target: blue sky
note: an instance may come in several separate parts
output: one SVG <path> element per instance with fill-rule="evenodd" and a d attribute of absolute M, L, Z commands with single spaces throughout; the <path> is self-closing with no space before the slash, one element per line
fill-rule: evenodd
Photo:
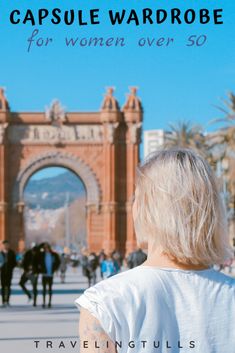
<path fill-rule="evenodd" d="M 38 171 L 38 172 L 32 175 L 31 180 L 39 180 L 48 178 L 63 174 L 68 171 L 66 168 L 60 167 L 48 167 Z"/>
<path fill-rule="evenodd" d="M 221 114 L 214 105 L 221 105 L 220 98 L 226 98 L 227 91 L 235 91 L 235 33 L 234 29 L 235 9 L 235 2 L 230 0 L 161 0 L 157 1 L 138 0 L 94 1 L 68 0 L 64 1 L 20 0 L 9 0 L 0 4 L 0 43 L 1 47 L 0 66 L 1 70 L 0 85 L 7 88 L 7 94 L 12 110 L 27 111 L 42 111 L 55 98 L 59 98 L 68 111 L 94 111 L 99 110 L 106 86 L 116 86 L 116 96 L 122 106 L 129 86 L 138 86 L 144 109 L 144 129 L 167 128 L 169 122 L 185 119 L 206 126 L 207 122 Z M 182 9 L 193 8 L 197 10 L 201 8 L 224 8 L 224 24 L 219 26 L 211 25 L 141 25 L 137 28 L 133 25 L 123 25 L 113 28 L 106 19 L 107 9 L 128 9 L 135 8 L 139 13 L 145 6 L 153 9 L 178 7 Z M 31 35 L 33 28 L 28 25 L 11 25 L 8 20 L 9 12 L 17 8 L 23 13 L 27 7 L 35 10 L 44 7 L 50 9 L 54 7 L 82 9 L 86 17 L 88 9 L 99 8 L 101 24 L 97 26 L 80 27 L 76 25 L 66 27 L 62 25 L 53 26 L 49 22 L 39 28 L 40 37 L 53 37 L 53 42 L 50 46 L 37 48 L 33 45 L 31 51 L 27 53 L 27 38 Z M 66 48 L 63 41 L 65 37 L 125 37 L 127 45 L 123 48 L 114 47 L 106 48 Z M 140 37 L 158 38 L 163 37 L 175 37 L 175 44 L 170 47 L 138 47 L 137 42 Z M 203 47 L 190 47 L 185 46 L 186 39 L 191 35 L 207 35 L 207 42 Z"/>

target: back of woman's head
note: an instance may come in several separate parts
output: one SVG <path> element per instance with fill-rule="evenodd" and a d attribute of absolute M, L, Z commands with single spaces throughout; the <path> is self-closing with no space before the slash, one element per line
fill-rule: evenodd
<path fill-rule="evenodd" d="M 148 242 L 161 247 L 166 254 L 182 263 L 202 264 L 209 265 L 221 263 L 232 255 L 228 239 L 226 217 L 215 177 L 207 162 L 195 152 L 189 149 L 174 148 L 157 152 L 145 161 L 137 170 L 137 184 L 135 198 L 136 215 L 134 221 L 137 238 L 139 243 Z"/>

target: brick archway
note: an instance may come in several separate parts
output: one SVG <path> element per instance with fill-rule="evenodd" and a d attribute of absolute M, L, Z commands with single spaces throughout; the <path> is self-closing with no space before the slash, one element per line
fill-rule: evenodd
<path fill-rule="evenodd" d="M 143 111 L 141 103 L 136 93 L 136 88 L 132 88 L 122 109 L 113 95 L 113 87 L 108 89 L 99 112 L 65 112 L 59 101 L 54 101 L 51 106 L 44 112 L 11 112 L 2 88 L 0 91 L 0 239 L 8 239 L 14 249 L 19 249 L 19 244 L 24 243 L 24 235 L 23 212 L 24 208 L 23 193 L 27 181 L 34 172 L 46 166 L 63 166 L 71 170 L 81 178 L 87 190 L 87 242 L 91 251 L 98 251 L 102 248 L 107 252 L 117 249 L 124 253 L 133 249 L 136 245 L 131 208 L 131 203 L 134 187 L 136 167 L 139 161 L 139 149 Z"/>
<path fill-rule="evenodd" d="M 17 178 L 14 186 L 13 195 L 13 204 L 16 205 L 20 203 L 24 203 L 24 199 L 23 195 L 24 189 L 30 177 L 37 171 L 46 167 L 55 166 L 59 166 L 64 167 L 70 170 L 76 174 L 83 182 L 86 189 L 87 195 L 87 206 L 94 205 L 98 210 L 101 200 L 101 189 L 95 174 L 85 163 L 85 162 L 75 156 L 57 151 L 40 154 L 39 156 L 29 162 L 19 174 Z"/>

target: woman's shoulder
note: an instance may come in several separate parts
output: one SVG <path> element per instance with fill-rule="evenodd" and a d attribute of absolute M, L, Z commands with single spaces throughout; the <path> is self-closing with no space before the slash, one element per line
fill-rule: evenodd
<path fill-rule="evenodd" d="M 135 281 L 141 281 L 142 277 L 145 277 L 145 273 L 142 270 L 142 266 L 139 266 L 132 269 L 125 270 L 114 275 L 108 278 L 103 280 L 96 285 L 99 286 L 112 286 L 129 285 L 134 283 L 138 283 Z"/>
<path fill-rule="evenodd" d="M 147 288 L 150 291 L 153 286 L 156 294 L 157 294 L 159 287 L 159 294 L 161 291 L 161 281 L 157 280 L 155 274 L 151 271 L 147 271 L 143 267 L 145 266 L 139 266 L 132 269 L 126 270 L 110 277 L 99 282 L 95 285 L 84 292 L 84 294 L 93 294 L 103 299 L 103 300 L 111 298 L 114 300 L 121 296 L 125 301 L 125 297 L 140 296 L 142 292 L 146 292 Z"/>
<path fill-rule="evenodd" d="M 96 286 L 111 286 L 116 284 L 120 285 L 121 284 L 126 285 L 133 284 L 137 284 L 140 282 L 149 282 L 150 279 L 157 278 L 168 279 L 171 281 L 175 278 L 178 280 L 179 277 L 192 276 L 196 276 L 202 280 L 209 279 L 217 281 L 226 284 L 231 285 L 235 285 L 235 278 L 234 278 L 212 268 L 209 268 L 205 270 L 183 270 L 175 268 L 163 268 L 152 266 L 141 265 L 132 269 L 126 270 L 119 273 L 113 276 L 99 282 Z"/>
<path fill-rule="evenodd" d="M 139 266 L 134 268 L 117 274 L 109 278 L 102 280 L 95 285 L 87 289 L 83 294 L 87 297 L 101 301 L 120 300 L 120 296 L 124 301 L 128 298 L 135 297 L 141 298 L 142 296 L 146 297 L 147 293 L 151 293 L 154 289 L 155 296 L 158 296 L 160 301 L 164 291 L 171 292 L 173 293 L 176 287 L 180 286 L 182 287 L 191 285 L 193 287 L 191 288 L 200 286 L 204 288 L 218 288 L 231 291 L 235 293 L 235 279 L 220 272 L 212 269 L 210 269 L 203 271 L 188 271 L 164 268 L 154 268 L 146 266 Z"/>
<path fill-rule="evenodd" d="M 94 296 L 98 297 L 103 300 L 108 297 L 117 298 L 121 293 L 122 297 L 124 293 L 130 293 L 137 289 L 139 290 L 140 287 L 143 287 L 144 281 L 146 278 L 146 273 L 141 270 L 140 265 L 138 267 L 121 272 L 110 277 L 102 280 L 95 285 L 85 290 L 84 294 L 88 296 Z"/>
<path fill-rule="evenodd" d="M 146 266 L 139 266 L 132 269 L 122 272 L 100 282 L 95 286 L 97 291 L 113 293 L 118 295 L 121 292 L 132 292 L 138 291 L 139 295 L 143 292 L 154 290 L 155 294 L 161 295 L 162 291 L 162 286 L 170 290 L 174 291 L 174 286 L 180 284 L 183 286 L 191 283 L 192 287 L 197 283 L 197 285 L 205 286 L 210 284 L 210 287 L 219 287 L 224 290 L 235 291 L 235 278 L 227 275 L 222 272 L 215 270 L 212 268 L 206 270 L 196 271 L 188 271 L 164 268 L 154 268 Z"/>

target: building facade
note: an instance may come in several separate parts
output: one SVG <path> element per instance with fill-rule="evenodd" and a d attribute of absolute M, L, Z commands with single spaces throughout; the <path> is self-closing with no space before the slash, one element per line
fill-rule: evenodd
<path fill-rule="evenodd" d="M 159 149 L 164 145 L 165 140 L 165 136 L 166 134 L 164 130 L 160 129 L 156 129 L 154 130 L 146 130 L 143 132 L 144 138 L 144 158 L 145 158 L 150 154 L 157 151 Z"/>
<path fill-rule="evenodd" d="M 155 152 L 164 147 L 164 145 L 168 142 L 170 137 L 172 136 L 172 132 L 161 129 L 156 129 L 154 130 L 146 130 L 143 132 L 144 138 L 144 158 L 145 158 L 150 154 Z"/>

